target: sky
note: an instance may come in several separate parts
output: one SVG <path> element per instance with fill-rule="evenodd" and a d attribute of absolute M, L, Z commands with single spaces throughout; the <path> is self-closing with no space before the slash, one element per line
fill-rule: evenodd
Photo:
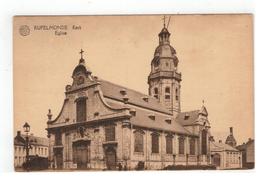
<path fill-rule="evenodd" d="M 92 74 L 101 78 L 147 94 L 148 90 L 147 78 L 150 71 L 150 65 L 155 49 L 158 45 L 158 34 L 163 26 L 163 15 L 151 16 L 45 16 L 15 17 L 13 30 L 14 60 L 13 64 L 14 80 L 14 135 L 17 130 L 22 130 L 23 123 L 28 122 L 31 126 L 31 131 L 34 135 L 46 137 L 46 126 L 48 109 L 52 109 L 53 119 L 59 114 L 65 97 L 65 86 L 72 83 L 72 71 L 78 63 L 80 56 L 79 52 L 81 48 L 85 51 L 84 56 L 87 66 L 91 69 Z M 171 34 L 171 44 L 175 49 L 179 60 L 178 71 L 182 73 L 181 92 L 181 111 L 201 109 L 203 99 L 209 114 L 208 118 L 211 124 L 211 132 L 217 140 L 225 140 L 229 133 L 229 127 L 233 127 L 235 137 L 239 145 L 247 141 L 249 137 L 254 138 L 253 83 L 253 20 L 251 15 L 172 15 L 168 29 Z M 55 30 L 35 30 L 34 26 L 67 25 L 67 30 L 58 30 L 68 33 L 65 35 L 55 35 Z M 24 37 L 20 33 L 21 25 L 27 25 L 30 29 L 30 34 Z M 73 25 L 81 28 L 73 29 Z"/>

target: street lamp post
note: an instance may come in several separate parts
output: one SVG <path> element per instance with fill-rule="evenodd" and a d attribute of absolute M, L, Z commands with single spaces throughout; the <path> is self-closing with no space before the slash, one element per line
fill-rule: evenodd
<path fill-rule="evenodd" d="M 29 171 L 29 149 L 31 149 L 31 146 L 29 142 L 29 135 L 30 129 L 30 125 L 26 122 L 23 126 L 24 131 L 26 134 L 25 146 L 26 152 L 26 165 L 25 163 L 26 167 L 26 170 Z"/>

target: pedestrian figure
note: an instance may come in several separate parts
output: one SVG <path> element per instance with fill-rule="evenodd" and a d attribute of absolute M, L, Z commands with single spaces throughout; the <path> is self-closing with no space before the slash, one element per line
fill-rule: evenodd
<path fill-rule="evenodd" d="M 120 163 L 119 162 L 118 167 L 119 171 L 123 170 L 122 169 L 122 164 Z"/>

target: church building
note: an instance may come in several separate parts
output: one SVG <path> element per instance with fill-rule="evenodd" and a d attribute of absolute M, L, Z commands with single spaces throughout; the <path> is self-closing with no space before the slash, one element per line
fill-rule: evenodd
<path fill-rule="evenodd" d="M 170 44 L 170 34 L 168 29 L 164 26 L 158 35 L 159 39 L 158 47 L 155 50 L 153 59 L 151 61 L 151 71 L 148 77 L 148 94 L 144 94 L 129 88 L 112 83 L 94 76 L 87 66 L 81 49 L 81 57 L 78 64 L 74 69 L 72 73 L 73 84 L 65 86 L 65 98 L 60 113 L 54 119 L 49 109 L 47 127 L 50 148 L 49 159 L 53 166 L 58 169 L 82 169 L 111 170 L 117 169 L 121 167 L 128 170 L 140 168 L 147 169 L 162 169 L 169 165 L 208 165 L 211 163 L 210 148 L 210 140 L 211 136 L 207 110 L 205 106 L 188 112 L 181 112 L 180 99 L 181 101 L 181 86 L 182 76 L 178 69 L 179 60 L 176 55 L 176 51 Z"/>

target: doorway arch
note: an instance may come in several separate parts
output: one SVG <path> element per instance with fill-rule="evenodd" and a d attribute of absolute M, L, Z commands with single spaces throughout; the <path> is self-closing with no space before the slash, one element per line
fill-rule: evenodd
<path fill-rule="evenodd" d="M 116 152 L 115 148 L 111 147 L 107 147 L 109 148 L 105 149 L 106 163 L 107 169 L 110 170 L 115 170 L 116 168 L 116 161 L 117 163 L 116 156 Z"/>
<path fill-rule="evenodd" d="M 213 156 L 213 163 L 216 167 L 220 167 L 221 159 L 221 157 L 219 153 L 215 153 Z"/>

